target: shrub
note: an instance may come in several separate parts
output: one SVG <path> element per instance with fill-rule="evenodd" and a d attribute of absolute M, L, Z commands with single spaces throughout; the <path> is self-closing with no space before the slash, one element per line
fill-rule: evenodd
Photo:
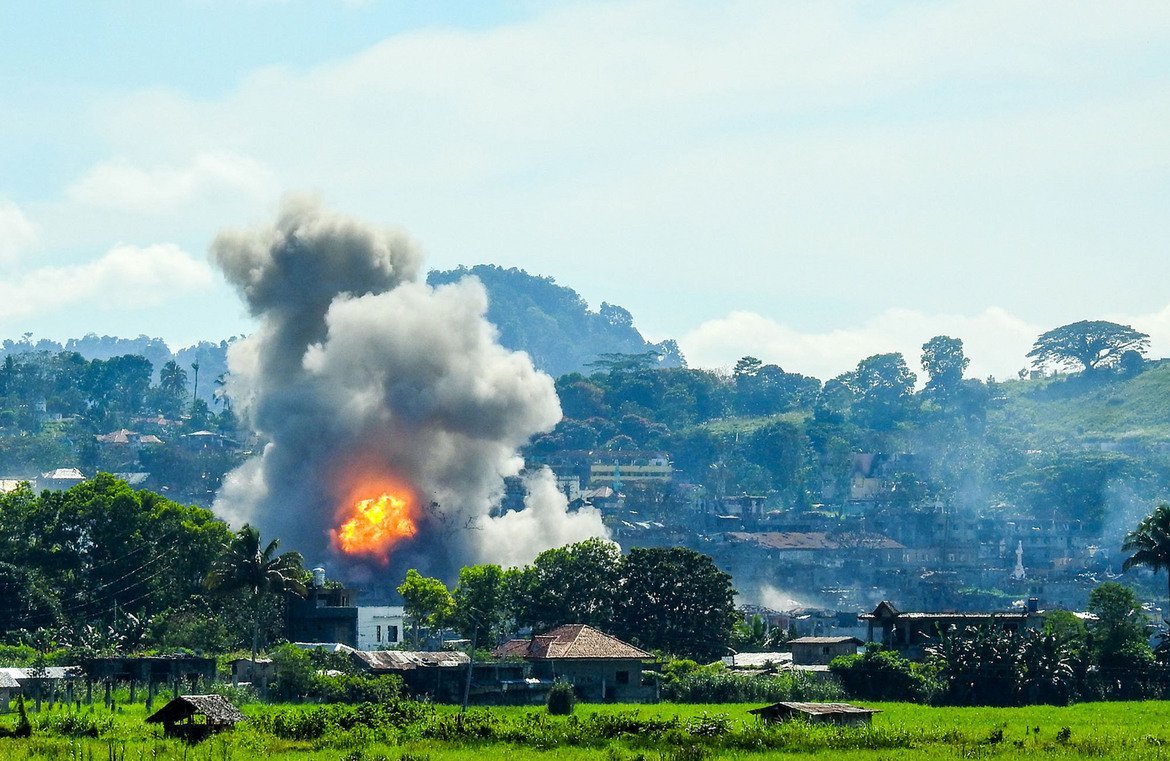
<path fill-rule="evenodd" d="M 719 664 L 683 676 L 665 684 L 662 691 L 663 700 L 681 703 L 722 703 L 800 701 L 831 701 L 842 698 L 841 686 L 834 680 L 797 672 L 780 674 L 774 676 L 739 673 L 729 671 Z"/>
<path fill-rule="evenodd" d="M 365 675 L 350 675 L 330 676 L 316 675 L 312 681 L 309 691 L 309 696 L 323 703 L 384 703 L 396 700 L 402 696 L 403 684 L 401 677 L 394 675 L 369 676 Z"/>
<path fill-rule="evenodd" d="M 550 715 L 569 715 L 573 713 L 576 697 L 573 686 L 568 682 L 557 680 L 550 690 L 547 702 L 547 710 Z"/>
<path fill-rule="evenodd" d="M 880 645 L 871 643 L 862 654 L 836 657 L 830 665 L 830 671 L 838 678 L 849 697 L 864 700 L 877 700 L 919 702 L 927 701 L 936 688 L 920 666 L 891 651 L 882 649 Z"/>

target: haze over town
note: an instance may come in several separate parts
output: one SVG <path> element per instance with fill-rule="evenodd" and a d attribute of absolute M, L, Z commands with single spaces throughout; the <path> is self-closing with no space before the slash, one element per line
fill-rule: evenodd
<path fill-rule="evenodd" d="M 597 306 L 602 300 L 627 307 L 650 339 L 676 338 L 692 367 L 728 367 L 748 353 L 796 372 L 830 378 L 876 352 L 900 351 L 913 358 L 924 341 L 939 333 L 963 338 L 974 377 L 1015 375 L 1039 332 L 1078 319 L 1110 319 L 1150 333 L 1152 356 L 1170 354 L 1170 301 L 1162 285 L 1167 226 L 1170 12 L 1164 4 L 1053 4 L 731 3 L 715 7 L 673 2 L 460 3 L 421 8 L 405 3 L 212 2 L 85 7 L 51 3 L 0 10 L 0 70 L 6 95 L 0 109 L 0 331 L 4 336 L 159 335 L 176 346 L 250 332 L 256 327 L 205 255 L 218 229 L 262 224 L 288 192 L 318 193 L 331 207 L 410 232 L 434 269 L 488 262 L 553 277 Z"/>

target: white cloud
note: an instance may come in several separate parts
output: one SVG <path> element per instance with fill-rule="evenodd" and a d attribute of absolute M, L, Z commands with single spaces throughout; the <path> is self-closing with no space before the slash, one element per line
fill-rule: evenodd
<path fill-rule="evenodd" d="M 174 296 L 205 290 L 211 286 L 213 277 L 210 267 L 170 243 L 143 247 L 118 245 L 95 261 L 72 265 L 42 267 L 0 281 L 0 319 L 22 318 L 66 311 L 136 311 L 158 306 Z"/>
<path fill-rule="evenodd" d="M 750 355 L 781 366 L 788 371 L 812 375 L 825 380 L 854 368 L 861 359 L 878 353 L 901 352 L 921 383 L 926 381 L 919 364 L 922 344 L 938 334 L 961 339 L 971 362 L 967 376 L 1008 378 L 1031 364 L 1026 355 L 1040 334 L 1058 325 L 1036 325 L 996 307 L 974 315 L 932 314 L 902 309 L 890 309 L 854 327 L 822 332 L 804 332 L 753 312 L 739 311 L 703 323 L 679 340 L 691 367 L 730 368 L 739 358 Z M 1170 357 L 1170 306 L 1160 310 L 1146 315 L 1085 315 L 1079 319 L 1104 319 L 1130 325 L 1151 335 L 1150 357 Z"/>
<path fill-rule="evenodd" d="M 38 239 L 38 232 L 36 227 L 16 204 L 0 200 L 0 264 L 9 264 L 16 261 L 21 253 L 33 244 Z"/>
<path fill-rule="evenodd" d="M 202 152 L 184 166 L 159 165 L 144 169 L 123 158 L 98 164 L 73 183 L 67 191 L 71 199 L 86 205 L 110 210 L 144 214 L 174 212 L 197 199 L 228 194 L 256 198 L 268 198 L 276 193 L 276 182 L 272 173 L 260 162 L 245 156 L 227 153 Z"/>
<path fill-rule="evenodd" d="M 52 215 L 36 209 L 48 247 L 75 250 L 95 239 L 180 240 L 193 251 L 221 226 L 251 222 L 285 189 L 314 191 L 353 214 L 408 228 L 426 247 L 432 267 L 488 261 L 553 276 L 589 298 L 623 304 L 656 336 L 681 336 L 702 320 L 740 309 L 786 324 L 850 329 L 896 305 L 921 313 L 981 315 L 992 303 L 1030 323 L 1053 325 L 1124 307 L 1148 311 L 1165 303 L 1158 272 L 1170 237 L 1165 191 L 1170 175 L 1170 80 L 1159 76 L 1170 39 L 1170 3 L 1131 4 L 1123 14 L 1101 3 L 783 3 L 749 0 L 712 4 L 645 0 L 540 6 L 524 21 L 471 30 L 429 28 L 394 35 L 353 55 L 305 69 L 292 59 L 249 73 L 231 93 L 194 96 L 163 86 L 115 96 L 97 92 L 76 126 L 101 152 Z M 978 359 L 974 365 L 1017 370 L 1022 358 Z M 223 288 L 216 313 L 229 314 L 235 298 Z"/>
<path fill-rule="evenodd" d="M 1013 375 L 1028 363 L 1025 356 L 1035 338 L 1042 330 L 996 307 L 973 316 L 951 315 L 931 315 L 909 310 L 889 310 L 856 327 L 823 332 L 803 332 L 752 312 L 735 312 L 725 317 L 705 322 L 681 340 L 680 345 L 692 366 L 729 367 L 741 356 L 752 355 L 792 372 L 799 372 L 827 379 L 854 368 L 861 359 L 878 353 L 901 352 L 912 369 L 920 373 L 918 365 L 922 344 L 938 334 L 963 339 L 965 352 L 972 361 L 968 374 L 976 377 Z"/>

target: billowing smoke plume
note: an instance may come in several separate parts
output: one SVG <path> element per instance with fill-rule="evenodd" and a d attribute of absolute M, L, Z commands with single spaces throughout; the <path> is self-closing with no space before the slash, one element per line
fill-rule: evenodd
<path fill-rule="evenodd" d="M 228 390 L 238 409 L 268 443 L 260 453 L 229 474 L 215 501 L 215 510 L 234 522 L 250 521 L 313 559 L 336 553 L 335 531 L 355 502 L 384 490 L 408 494 L 416 508 L 417 532 L 392 548 L 395 568 L 408 564 L 440 575 L 471 562 L 524 563 L 546 547 L 606 533 L 597 513 L 589 509 L 571 514 L 548 474 L 534 478 L 525 510 L 493 519 L 489 513 L 502 497 L 504 476 L 515 474 L 522 464 L 516 449 L 536 433 L 550 429 L 562 416 L 551 378 L 535 370 L 528 356 L 499 346 L 494 329 L 484 318 L 488 298 L 474 278 L 434 289 L 415 281 L 421 260 L 415 246 L 402 234 L 378 230 L 322 210 L 314 201 L 287 201 L 272 229 L 221 234 L 212 245 L 212 257 L 261 323 L 257 331 L 230 349 Z"/>

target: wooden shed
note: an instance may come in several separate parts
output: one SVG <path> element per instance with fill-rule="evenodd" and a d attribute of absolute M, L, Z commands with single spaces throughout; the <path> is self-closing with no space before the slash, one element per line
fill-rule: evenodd
<path fill-rule="evenodd" d="M 830 723 L 847 726 L 865 726 L 871 724 L 872 715 L 880 711 L 842 703 L 779 702 L 774 704 L 748 711 L 766 722 L 787 721 L 798 719 L 813 723 Z"/>
<path fill-rule="evenodd" d="M 245 716 L 224 697 L 217 695 L 185 695 L 175 698 L 146 719 L 146 723 L 163 723 L 165 737 L 180 738 L 192 743 L 199 742 L 212 734 L 232 728 L 237 722 L 245 720 Z"/>

